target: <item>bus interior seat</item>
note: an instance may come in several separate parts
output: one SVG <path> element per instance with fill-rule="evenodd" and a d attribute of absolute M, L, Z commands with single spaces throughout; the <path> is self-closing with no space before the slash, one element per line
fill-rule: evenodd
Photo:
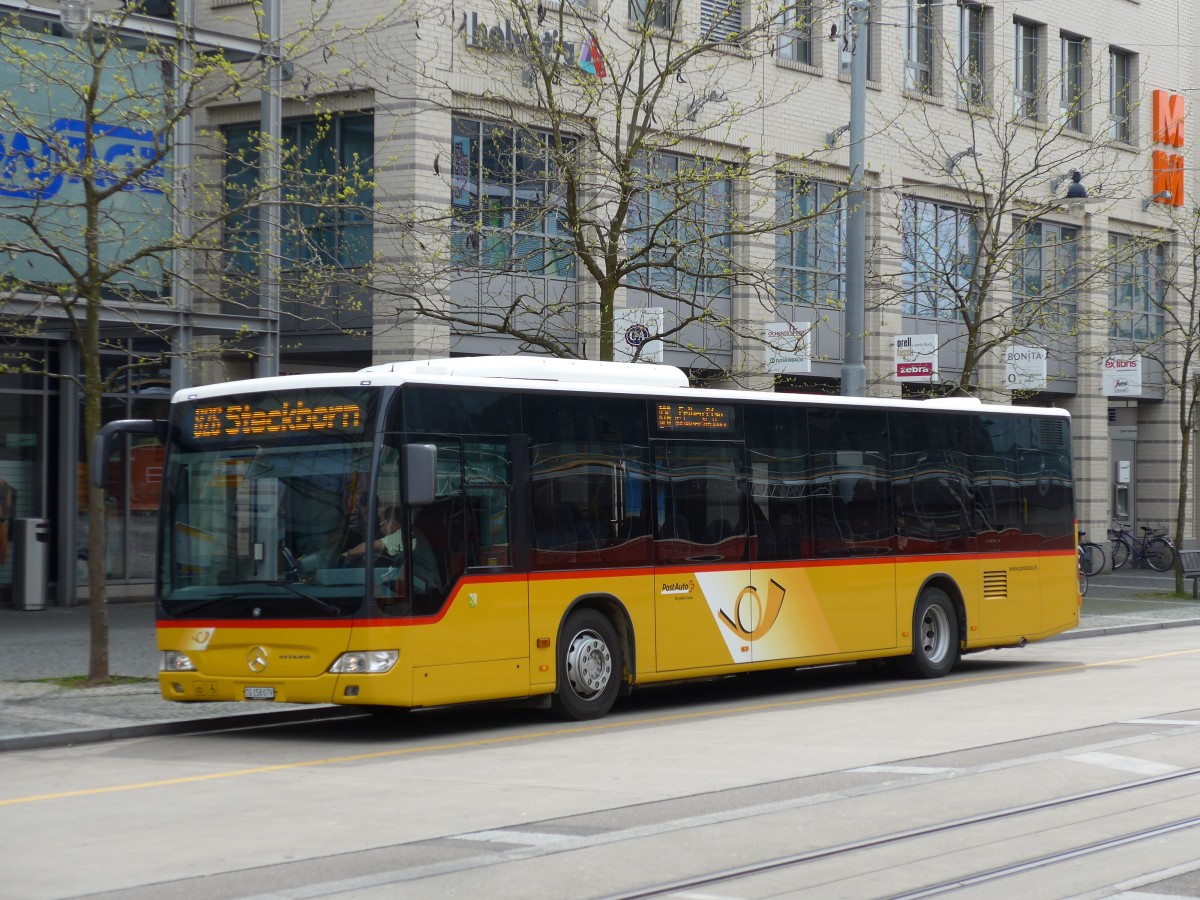
<path fill-rule="evenodd" d="M 690 529 L 686 519 L 677 513 L 665 518 L 659 532 L 659 540 L 690 540 Z"/>
<path fill-rule="evenodd" d="M 543 522 L 537 530 L 535 541 L 538 549 L 556 551 L 573 551 L 578 543 L 579 525 L 574 509 L 568 505 L 560 503 L 554 506 L 549 523 Z"/>
<path fill-rule="evenodd" d="M 705 533 L 704 543 L 709 544 L 713 544 L 720 543 L 734 535 L 735 531 L 734 526 L 725 519 L 717 519 L 708 523 Z"/>
<path fill-rule="evenodd" d="M 774 531 L 767 517 L 756 504 L 752 504 L 752 510 L 755 535 L 757 539 L 757 555 L 759 559 L 774 559 L 777 555 L 777 546 Z"/>

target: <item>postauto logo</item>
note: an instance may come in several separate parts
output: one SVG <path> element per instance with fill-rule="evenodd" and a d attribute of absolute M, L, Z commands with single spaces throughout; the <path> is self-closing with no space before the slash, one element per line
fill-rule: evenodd
<path fill-rule="evenodd" d="M 66 184 L 78 183 L 80 178 L 69 175 L 70 168 L 81 162 L 86 151 L 86 123 L 79 119 L 59 118 L 49 126 L 56 138 L 50 144 L 20 132 L 0 133 L 0 197 L 36 200 L 46 200 L 57 196 Z M 93 156 L 110 175 L 97 181 L 100 187 L 110 186 L 120 179 L 128 178 L 139 167 L 147 166 L 146 171 L 129 181 L 123 190 L 148 194 L 162 194 L 163 167 L 161 161 L 164 151 L 152 131 L 97 123 L 93 125 Z M 60 148 L 64 148 L 75 157 L 69 162 L 61 161 Z"/>

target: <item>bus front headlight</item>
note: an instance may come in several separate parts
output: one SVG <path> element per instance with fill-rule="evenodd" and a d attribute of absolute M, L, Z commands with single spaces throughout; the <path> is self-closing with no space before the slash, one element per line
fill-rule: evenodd
<path fill-rule="evenodd" d="M 170 650 L 161 652 L 160 671 L 167 672 L 196 671 L 196 666 L 187 654 L 177 651 Z"/>
<path fill-rule="evenodd" d="M 367 674 L 386 673 L 395 665 L 399 656 L 399 650 L 375 650 L 373 651 L 352 651 L 344 653 L 334 662 L 329 671 L 336 674 Z"/>

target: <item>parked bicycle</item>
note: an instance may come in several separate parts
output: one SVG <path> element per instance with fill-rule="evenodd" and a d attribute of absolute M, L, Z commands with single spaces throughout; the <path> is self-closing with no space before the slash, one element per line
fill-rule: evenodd
<path fill-rule="evenodd" d="M 1112 531 L 1111 559 L 1113 571 L 1121 568 L 1131 561 L 1138 567 L 1144 564 L 1156 571 L 1164 572 L 1173 568 L 1176 556 L 1176 550 L 1170 539 L 1163 533 L 1146 526 L 1141 526 L 1142 536 L 1139 543 L 1127 530 L 1124 522 L 1115 522 Z"/>
<path fill-rule="evenodd" d="M 1103 571 L 1105 564 L 1105 549 L 1099 544 L 1094 542 L 1081 540 L 1087 532 L 1079 531 L 1080 541 L 1078 548 L 1080 566 L 1088 577 L 1094 576 Z"/>
<path fill-rule="evenodd" d="M 1089 580 L 1085 566 L 1084 554 L 1082 548 L 1079 548 L 1077 559 L 1077 572 L 1079 592 L 1081 596 L 1086 596 Z"/>

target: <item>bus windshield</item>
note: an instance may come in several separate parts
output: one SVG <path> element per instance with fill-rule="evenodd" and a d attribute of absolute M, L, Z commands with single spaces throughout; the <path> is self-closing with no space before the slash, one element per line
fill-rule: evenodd
<path fill-rule="evenodd" d="M 333 427 L 298 434 L 276 431 L 227 441 L 213 434 L 212 415 L 203 409 L 185 409 L 168 464 L 161 561 L 162 606 L 165 615 L 184 616 L 196 613 L 234 617 L 319 617 L 352 614 L 362 604 L 368 579 L 382 584 L 404 577 L 398 566 L 379 565 L 372 558 L 348 557 L 346 552 L 374 535 L 366 518 L 372 451 L 364 423 L 344 433 Z M 255 409 L 269 402 L 259 399 Z M 275 397 L 269 404 L 282 405 Z"/>

